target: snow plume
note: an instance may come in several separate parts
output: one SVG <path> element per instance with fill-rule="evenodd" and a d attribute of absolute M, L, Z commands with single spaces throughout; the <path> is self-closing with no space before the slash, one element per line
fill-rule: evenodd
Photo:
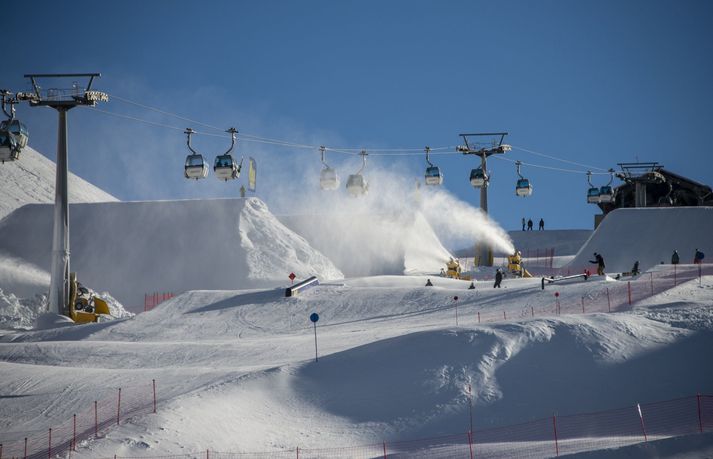
<path fill-rule="evenodd" d="M 493 248 L 496 253 L 509 254 L 514 253 L 514 245 L 507 232 L 480 210 L 458 199 L 440 187 L 438 190 L 426 189 L 422 192 L 420 208 L 441 239 L 450 246 L 467 246 L 474 243 L 481 243 Z"/>
<path fill-rule="evenodd" d="M 395 166 L 395 170 L 366 168 L 363 173 L 369 184 L 369 194 L 356 198 L 349 197 L 344 188 L 349 174 L 340 169 L 341 184 L 339 189 L 331 192 L 318 190 L 318 170 L 305 176 L 310 182 L 299 192 L 289 191 L 289 198 L 282 194 L 289 185 L 270 189 L 270 200 L 280 201 L 284 199 L 294 201 L 296 196 L 300 196 L 298 205 L 286 212 L 293 214 L 282 219 L 287 225 L 308 239 L 312 245 L 326 255 L 349 277 L 362 275 L 432 273 L 439 272 L 451 255 L 441 242 L 442 238 L 450 243 L 466 241 L 471 244 L 480 239 L 501 251 L 512 251 L 512 244 L 503 230 L 479 211 L 458 200 L 444 190 L 433 192 L 422 186 L 418 189 L 413 178 L 407 177 Z M 353 166 L 346 171 L 359 168 Z"/>

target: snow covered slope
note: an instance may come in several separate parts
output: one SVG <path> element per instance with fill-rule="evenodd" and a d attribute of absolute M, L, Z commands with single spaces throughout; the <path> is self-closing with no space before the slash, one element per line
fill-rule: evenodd
<path fill-rule="evenodd" d="M 108 291 L 129 309 L 143 308 L 144 294 L 152 292 L 180 292 L 196 289 L 236 289 L 287 283 L 288 273 L 293 272 L 300 278 L 316 275 L 323 279 L 342 278 L 342 274 L 328 259 L 309 245 L 303 238 L 289 230 L 272 215 L 262 201 L 252 198 L 172 201 L 92 203 L 70 205 L 71 268 L 83 283 L 97 291 Z M 0 231 L 4 236 L 0 242 L 0 252 L 40 267 L 50 266 L 52 219 L 52 205 L 35 204 L 22 207 L 0 222 Z"/>
<path fill-rule="evenodd" d="M 587 262 L 594 259 L 593 252 L 601 253 L 605 259 L 606 271 L 613 272 L 623 272 L 630 271 L 635 261 L 639 260 L 642 271 L 662 262 L 670 264 L 672 252 L 677 249 L 682 263 L 692 263 L 695 249 L 699 249 L 706 253 L 708 258 L 713 257 L 713 207 L 679 207 L 677 208 L 644 208 L 618 209 L 609 213 L 568 266 L 575 272 L 587 266 L 590 270 L 594 265 Z"/>
<path fill-rule="evenodd" d="M 19 160 L 0 164 L 0 219 L 25 204 L 34 203 L 47 203 L 54 202 L 55 178 L 56 172 L 55 163 L 28 146 L 23 150 Z M 116 198 L 70 172 L 69 177 L 69 202 L 98 202 L 117 201 Z"/>

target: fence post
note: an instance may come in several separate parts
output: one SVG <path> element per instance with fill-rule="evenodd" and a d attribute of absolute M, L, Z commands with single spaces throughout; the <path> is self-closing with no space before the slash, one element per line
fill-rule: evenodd
<path fill-rule="evenodd" d="M 156 405 L 156 383 L 155 379 L 152 379 L 153 393 L 153 412 L 154 414 L 157 412 Z"/>
<path fill-rule="evenodd" d="M 531 316 L 534 317 L 534 308 L 535 307 L 531 306 Z"/>
<path fill-rule="evenodd" d="M 478 321 L 479 325 L 481 322 L 480 317 L 480 313 L 479 310 L 477 313 Z"/>
<path fill-rule="evenodd" d="M 95 438 L 99 437 L 98 436 L 98 414 L 97 401 L 94 401 L 94 411 L 95 417 L 94 415 L 95 421 Z"/>
<path fill-rule="evenodd" d="M 699 286 L 701 286 L 702 282 L 701 277 L 702 279 L 702 270 L 700 262 L 698 265 L 698 272 L 699 282 Z"/>
<path fill-rule="evenodd" d="M 206 452 L 206 459 L 209 459 L 209 449 L 207 449 Z"/>
<path fill-rule="evenodd" d="M 76 414 L 74 414 L 73 417 L 73 433 L 72 444 L 70 449 L 74 451 L 76 451 Z"/>
<path fill-rule="evenodd" d="M 697 395 L 697 409 L 698 413 L 699 429 L 699 433 L 703 433 L 702 413 L 701 412 L 701 403 L 700 399 L 701 397 L 700 393 L 698 394 Z"/>
<path fill-rule="evenodd" d="M 384 459 L 387 459 L 387 455 L 386 444 L 384 440 L 383 445 L 383 449 Z"/>
<path fill-rule="evenodd" d="M 608 287 L 606 289 L 607 294 L 608 308 L 608 312 L 611 313 L 611 306 L 610 295 Z"/>
<path fill-rule="evenodd" d="M 48 439 L 48 459 L 51 459 L 52 438 L 52 428 L 49 428 Z"/>
<path fill-rule="evenodd" d="M 297 459 L 299 459 L 299 447 L 296 447 L 296 455 Z"/>
<path fill-rule="evenodd" d="M 23 459 L 27 459 L 27 449 L 28 439 L 26 436 L 24 439 L 24 452 Z"/>
<path fill-rule="evenodd" d="M 470 459 L 473 459 L 473 450 L 472 431 L 470 432 L 468 432 L 468 438 L 470 455 Z"/>
<path fill-rule="evenodd" d="M 120 414 L 121 396 L 121 388 L 119 388 L 118 390 L 118 394 L 117 413 L 117 425 L 119 425 L 120 419 Z"/>
<path fill-rule="evenodd" d="M 503 311 L 503 314 L 504 320 L 507 320 L 506 313 L 506 311 Z"/>
<path fill-rule="evenodd" d="M 627 282 L 628 296 L 628 304 L 631 305 L 632 303 L 631 286 L 631 282 L 629 281 Z"/>
<path fill-rule="evenodd" d="M 641 426 L 645 442 L 647 442 L 648 441 L 642 411 L 640 406 L 641 405 L 637 403 L 637 408 L 640 419 Z"/>
<path fill-rule="evenodd" d="M 552 418 L 553 422 L 554 440 L 555 444 L 556 454 L 557 458 L 559 455 L 558 440 L 557 429 L 556 420 L 556 416 L 554 413 Z"/>
<path fill-rule="evenodd" d="M 654 295 L 653 278 L 653 272 L 650 272 L 650 281 L 651 293 L 652 297 Z"/>
<path fill-rule="evenodd" d="M 584 296 L 581 297 L 582 312 L 584 315 L 585 311 L 584 300 Z"/>

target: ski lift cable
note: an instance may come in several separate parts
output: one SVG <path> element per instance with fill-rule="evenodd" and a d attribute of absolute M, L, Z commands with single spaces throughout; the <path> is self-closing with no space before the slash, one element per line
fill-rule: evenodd
<path fill-rule="evenodd" d="M 598 167 L 572 161 L 560 158 L 542 153 L 536 151 L 513 145 L 510 146 L 515 149 L 532 154 L 550 159 L 557 161 L 591 169 L 603 171 L 606 171 L 606 169 Z"/>
<path fill-rule="evenodd" d="M 587 175 L 586 174 L 591 171 L 583 171 L 579 170 L 567 169 L 541 165 L 519 161 L 521 165 L 560 172 L 579 174 Z M 513 160 L 505 157 L 499 156 L 493 156 L 492 158 L 499 160 L 506 161 L 517 165 L 518 160 Z M 609 171 L 605 172 L 591 172 L 592 175 L 609 175 Z"/>

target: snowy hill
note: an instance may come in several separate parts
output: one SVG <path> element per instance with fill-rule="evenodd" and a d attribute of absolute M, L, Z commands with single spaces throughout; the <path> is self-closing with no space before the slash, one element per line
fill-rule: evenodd
<path fill-rule="evenodd" d="M 634 208 L 618 209 L 608 214 L 568 266 L 573 272 L 586 268 L 591 270 L 594 265 L 588 262 L 593 259 L 593 253 L 598 252 L 604 256 L 607 272 L 623 272 L 630 271 L 635 261 L 639 260 L 641 271 L 661 263 L 670 263 L 673 251 L 678 250 L 682 263 L 692 263 L 695 249 L 699 249 L 713 257 L 713 207 L 665 207 L 663 208 Z"/>
<path fill-rule="evenodd" d="M 49 203 L 54 202 L 55 179 L 56 171 L 54 162 L 27 146 L 23 151 L 19 160 L 0 164 L 0 220 L 18 207 L 31 203 Z M 70 172 L 69 177 L 69 202 L 99 202 L 118 201 L 115 197 Z"/>
<path fill-rule="evenodd" d="M 261 200 L 251 199 L 231 199 L 71 204 L 70 209 L 71 270 L 78 272 L 80 281 L 98 291 L 107 291 L 132 310 L 143 307 L 144 294 L 152 292 L 181 292 L 194 289 L 238 289 L 287 283 L 290 271 L 302 279 L 315 274 L 322 279 L 342 278 L 342 274 L 326 257 L 314 249 L 301 237 L 288 229 L 273 216 Z M 50 264 L 52 220 L 52 205 L 35 204 L 22 207 L 0 222 L 0 230 L 5 236 L 0 242 L 0 252 L 35 266 L 44 267 Z"/>

